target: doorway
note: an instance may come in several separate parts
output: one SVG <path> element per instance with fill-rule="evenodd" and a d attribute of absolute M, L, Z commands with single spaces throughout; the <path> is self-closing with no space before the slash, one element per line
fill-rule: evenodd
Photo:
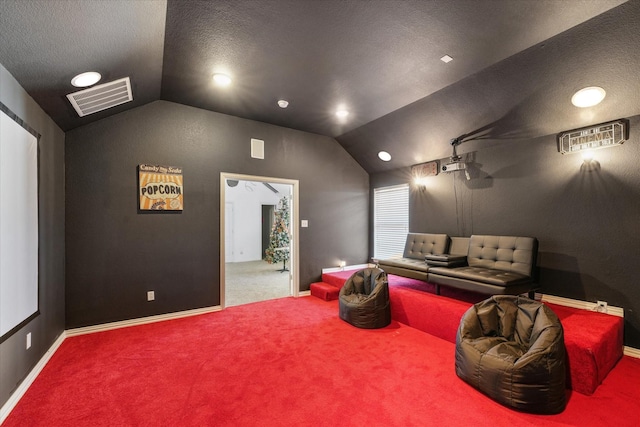
<path fill-rule="evenodd" d="M 297 297 L 299 292 L 298 213 L 298 181 L 285 179 L 225 173 L 221 173 L 221 203 L 220 244 L 220 304 L 222 308 L 275 298 L 290 296 Z M 285 216 L 288 223 L 284 235 L 280 226 L 277 237 L 269 236 L 270 241 L 265 249 L 266 230 L 273 231 L 273 224 Z M 278 248 L 272 247 L 276 240 Z M 272 256 L 265 257 L 265 251 Z M 286 244 L 282 244 L 283 235 Z"/>

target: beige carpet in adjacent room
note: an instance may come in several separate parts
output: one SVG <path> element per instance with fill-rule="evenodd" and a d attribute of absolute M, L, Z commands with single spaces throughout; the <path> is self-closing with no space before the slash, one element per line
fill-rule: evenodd
<path fill-rule="evenodd" d="M 225 264 L 225 295 L 226 299 L 225 304 L 226 307 L 235 306 L 260 301 L 284 297 L 291 295 L 290 288 L 289 275 L 289 271 L 281 272 L 277 270 L 282 269 L 282 263 L 274 264 L 270 264 L 263 260 L 246 262 L 228 263 Z"/>

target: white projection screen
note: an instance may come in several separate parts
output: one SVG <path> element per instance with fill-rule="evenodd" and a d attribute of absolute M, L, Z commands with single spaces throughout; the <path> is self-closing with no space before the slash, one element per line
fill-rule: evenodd
<path fill-rule="evenodd" d="M 20 124 L 21 120 L 3 109 L 0 112 L 0 342 L 4 341 L 23 324 L 38 314 L 38 142 L 38 137 L 33 134 Z"/>

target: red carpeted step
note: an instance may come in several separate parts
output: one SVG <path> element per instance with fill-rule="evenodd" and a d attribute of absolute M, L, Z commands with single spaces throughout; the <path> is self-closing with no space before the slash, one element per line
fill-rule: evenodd
<path fill-rule="evenodd" d="M 310 285 L 310 294 L 326 301 L 329 301 L 338 299 L 340 289 L 332 285 L 328 284 L 324 282 L 315 282 Z"/>
<path fill-rule="evenodd" d="M 346 270 L 342 271 L 338 271 L 329 273 L 322 273 L 322 280 L 323 282 L 341 289 L 346 281 L 358 270 Z"/>

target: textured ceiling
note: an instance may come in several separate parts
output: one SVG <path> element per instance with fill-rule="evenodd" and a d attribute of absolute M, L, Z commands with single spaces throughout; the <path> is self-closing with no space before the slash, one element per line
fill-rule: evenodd
<path fill-rule="evenodd" d="M 163 99 L 326 135 L 337 136 L 415 101 L 573 26 L 615 4 L 615 2 L 581 1 L 523 1 L 503 0 L 481 1 L 344 1 L 265 0 L 257 1 L 168 2 L 163 75 Z M 221 91 L 211 85 L 211 76 L 216 70 L 232 74 L 236 82 L 232 90 Z M 332 113 L 342 104 L 353 113 L 341 124 Z M 287 111 L 281 111 L 275 102 L 282 97 L 291 103 Z M 445 64 L 438 59 L 446 54 L 453 56 L 454 62 Z"/>
<path fill-rule="evenodd" d="M 370 174 L 433 160 L 447 160 L 452 152 L 450 140 L 464 135 L 463 142 L 458 148 L 458 154 L 468 154 L 498 144 L 507 144 L 520 140 L 533 141 L 537 138 L 569 130 L 640 114 L 640 1 L 634 0 L 487 68 L 414 103 L 337 137 L 338 141 Z M 583 109 L 571 105 L 571 97 L 578 89 L 595 85 L 605 88 L 607 96 L 599 105 Z M 381 150 L 389 151 L 393 157 L 388 164 L 379 160 L 376 153 Z"/>
<path fill-rule="evenodd" d="M 369 173 L 446 156 L 449 139 L 496 122 L 485 137 L 498 140 L 516 132 L 535 136 L 583 123 L 578 111 L 564 107 L 564 96 L 582 83 L 607 85 L 608 93 L 638 66 L 636 29 L 640 2 L 636 0 L 605 13 L 623 2 L 618 0 L 371 0 L 298 0 L 166 1 L 120 0 L 88 1 L 71 0 L 43 1 L 0 0 L 0 62 L 64 131 L 158 99 L 162 99 L 255 120 L 335 137 Z M 130 76 L 135 101 L 88 117 L 78 117 L 64 96 L 76 90 L 68 83 L 75 74 L 91 69 L 103 73 L 103 82 Z M 232 75 L 234 84 L 225 90 L 212 86 L 211 75 L 219 71 Z M 608 115 L 639 113 L 623 99 L 606 100 L 617 105 Z M 340 104 L 352 112 L 343 123 L 332 114 Z M 381 163 L 375 156 L 383 148 L 395 156 L 390 163 Z M 540 113 L 550 123 L 528 122 L 524 116 Z M 611 43 L 623 57 L 613 58 L 605 43 Z M 285 111 L 275 104 L 281 97 L 291 102 Z M 446 53 L 455 59 L 446 65 L 438 59 Z"/>
<path fill-rule="evenodd" d="M 65 131 L 125 110 L 159 99 L 161 88 L 166 2 L 146 1 L 92 1 L 64 0 L 46 1 L 0 0 L 0 62 L 45 111 Z M 81 118 L 77 115 L 65 95 L 80 90 L 69 83 L 75 75 L 87 71 L 99 71 L 103 77 L 101 84 L 129 76 L 131 80 L 134 101 L 112 109 Z"/>

